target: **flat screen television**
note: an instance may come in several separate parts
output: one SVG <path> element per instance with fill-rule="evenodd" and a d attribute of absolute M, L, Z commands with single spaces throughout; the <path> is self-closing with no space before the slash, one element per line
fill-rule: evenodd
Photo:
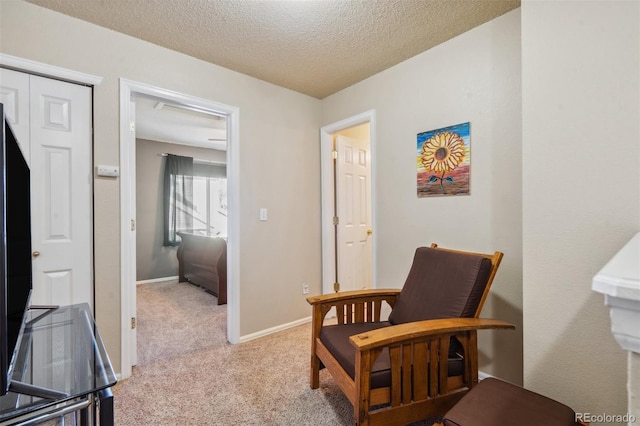
<path fill-rule="evenodd" d="M 32 285 L 31 230 L 30 183 L 30 171 L 6 116 L 4 104 L 0 103 L 0 114 L 3 120 L 0 159 L 1 172 L 0 177 L 0 344 L 0 395 L 6 394 L 9 390 L 14 363 L 24 328 L 27 311 L 29 307 Z"/>

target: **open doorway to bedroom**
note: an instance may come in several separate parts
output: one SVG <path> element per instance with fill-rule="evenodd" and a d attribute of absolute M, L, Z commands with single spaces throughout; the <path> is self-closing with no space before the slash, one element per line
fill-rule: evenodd
<path fill-rule="evenodd" d="M 168 155 L 191 158 L 198 175 L 194 177 L 193 191 L 196 196 L 190 203 L 197 207 L 192 232 L 226 238 L 227 294 L 226 339 L 232 343 L 239 341 L 237 286 L 238 256 L 237 248 L 239 207 L 237 202 L 238 162 L 238 109 L 211 101 L 121 79 L 120 103 L 121 107 L 121 230 L 122 378 L 129 377 L 137 362 L 136 297 L 136 282 L 157 279 L 178 278 L 177 247 L 165 246 L 159 236 L 163 229 L 163 210 L 157 211 L 161 202 L 161 175 Z M 138 180 L 138 171 L 151 180 L 150 186 Z M 150 123 L 149 114 L 161 115 L 160 121 Z M 144 204 L 147 199 L 141 218 L 137 217 L 137 206 Z M 144 262 L 137 262 L 137 253 L 146 253 Z M 139 155 L 145 155 L 144 161 L 136 161 Z M 162 130 L 163 126 L 172 130 Z"/>
<path fill-rule="evenodd" d="M 181 239 L 180 234 L 190 234 L 195 236 L 227 239 L 227 200 L 226 151 L 226 116 L 191 110 L 146 96 L 135 96 L 136 190 L 136 283 L 150 283 L 176 279 L 180 276 L 177 253 Z M 181 185 L 174 187 L 176 178 L 167 180 L 168 164 L 180 160 L 190 169 L 188 178 L 178 178 Z M 196 284 L 206 287 L 206 282 Z M 165 212 L 172 212 L 166 218 Z"/>

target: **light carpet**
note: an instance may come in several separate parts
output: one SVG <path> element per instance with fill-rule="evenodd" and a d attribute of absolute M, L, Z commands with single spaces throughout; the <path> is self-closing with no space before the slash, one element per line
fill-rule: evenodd
<path fill-rule="evenodd" d="M 134 367 L 132 377 L 119 382 L 114 388 L 115 420 L 117 426 L 167 425 L 354 425 L 352 407 L 328 373 L 321 371 L 320 389 L 310 390 L 308 375 L 310 343 L 310 323 L 240 344 L 232 345 L 226 342 L 226 305 L 218 306 L 215 297 L 192 285 L 173 281 L 139 285 L 137 290 L 138 342 L 138 365 Z"/>

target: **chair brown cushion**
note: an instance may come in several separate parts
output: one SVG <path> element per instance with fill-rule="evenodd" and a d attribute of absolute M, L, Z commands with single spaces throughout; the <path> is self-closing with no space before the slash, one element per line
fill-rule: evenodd
<path fill-rule="evenodd" d="M 461 253 L 457 253 L 425 247 L 421 247 L 416 250 L 413 263 L 406 281 L 389 317 L 389 323 L 396 324 L 425 320 L 447 318 L 474 317 L 477 308 L 487 283 L 491 268 L 491 260 L 483 256 Z"/>
<path fill-rule="evenodd" d="M 386 322 L 362 323 L 323 326 L 319 338 L 353 380 L 355 376 L 355 362 L 356 348 L 349 342 L 349 337 L 361 333 L 389 326 L 392 324 Z M 390 386 L 391 381 L 390 368 L 390 360 L 388 350 L 384 349 L 382 353 L 375 362 L 372 368 L 371 387 L 376 388 Z M 453 376 L 462 374 L 463 368 L 463 357 L 450 350 L 448 362 L 448 372 L 449 376 Z"/>
<path fill-rule="evenodd" d="M 569 407 L 549 398 L 514 385 L 494 378 L 484 379 L 466 395 L 451 409 L 445 415 L 443 421 L 444 426 L 484 426 L 507 425 L 530 426 L 576 426 L 575 412 Z"/>

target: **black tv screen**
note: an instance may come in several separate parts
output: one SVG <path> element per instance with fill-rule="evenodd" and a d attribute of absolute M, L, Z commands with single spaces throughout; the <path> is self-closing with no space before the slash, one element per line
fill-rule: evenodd
<path fill-rule="evenodd" d="M 0 114 L 3 120 L 2 135 L 2 146 L 0 152 L 0 163 L 2 172 L 0 176 L 0 342 L 0 395 L 6 394 L 9 388 L 14 360 L 23 330 L 32 287 L 30 187 L 30 171 L 9 123 L 5 115 L 4 105 L 0 103 Z"/>

